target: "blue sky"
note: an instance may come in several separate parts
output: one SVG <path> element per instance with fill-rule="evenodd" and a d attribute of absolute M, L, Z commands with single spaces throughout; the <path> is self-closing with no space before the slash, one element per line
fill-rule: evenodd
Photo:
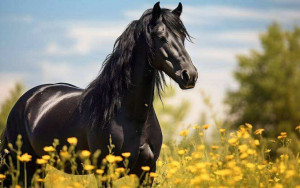
<path fill-rule="evenodd" d="M 21 81 L 29 88 L 42 83 L 67 82 L 84 87 L 97 75 L 105 56 L 111 52 L 114 41 L 122 32 L 130 21 L 138 19 L 145 10 L 152 7 L 156 1 L 144 0 L 95 0 L 91 1 L 57 0 L 30 1 L 2 0 L 0 6 L 0 103 L 7 95 L 7 91 L 13 86 L 16 81 Z M 187 44 L 187 49 L 200 74 L 199 80 L 196 89 L 189 91 L 180 91 L 178 97 L 188 96 L 192 98 L 197 98 L 200 88 L 206 91 L 212 98 L 214 104 L 221 105 L 226 89 L 237 87 L 231 73 L 237 63 L 235 59 L 236 54 L 247 54 L 250 49 L 260 49 L 258 37 L 260 33 L 265 31 L 268 25 L 275 21 L 279 22 L 285 29 L 292 29 L 294 25 L 300 25 L 300 0 L 190 0 L 182 1 L 183 5 L 182 19 L 191 35 L 195 38 L 193 44 Z M 161 1 L 161 7 L 175 8 L 178 2 L 173 0 Z M 201 101 L 196 104 L 201 105 Z"/>

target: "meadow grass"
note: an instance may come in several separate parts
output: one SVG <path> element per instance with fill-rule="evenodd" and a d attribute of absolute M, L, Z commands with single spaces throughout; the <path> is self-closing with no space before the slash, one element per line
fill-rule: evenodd
<path fill-rule="evenodd" d="M 300 181 L 299 168 L 300 164 L 299 153 L 295 154 L 288 151 L 289 143 L 293 142 L 284 131 L 277 138 L 271 139 L 267 139 L 263 137 L 264 129 L 252 130 L 252 124 L 245 124 L 236 131 L 228 131 L 222 128 L 218 130 L 219 138 L 213 145 L 209 145 L 205 142 L 207 131 L 210 125 L 194 125 L 191 129 L 183 130 L 178 134 L 182 138 L 180 143 L 171 145 L 162 144 L 162 150 L 157 165 L 157 169 L 156 173 L 149 173 L 150 168 L 146 166 L 142 167 L 146 177 L 145 181 L 139 186 L 139 178 L 135 175 L 129 175 L 128 160 L 130 153 L 123 153 L 121 157 L 113 155 L 114 146 L 110 144 L 110 153 L 102 162 L 101 166 L 97 166 L 97 158 L 99 157 L 100 151 L 93 154 L 86 150 L 82 151 L 76 151 L 77 139 L 73 137 L 68 139 L 70 146 L 64 146 L 61 151 L 55 150 L 60 141 L 55 140 L 52 146 L 48 146 L 43 149 L 49 154 L 43 156 L 35 162 L 41 166 L 36 173 L 33 179 L 34 187 L 53 187 L 57 188 L 62 187 L 101 187 L 105 182 L 108 187 L 148 187 L 152 184 L 153 187 L 238 187 L 300 187 Z M 18 171 L 20 165 L 24 165 L 31 160 L 31 155 L 22 153 L 20 149 L 22 144 L 21 137 L 16 142 L 17 148 L 13 148 L 9 143 L 9 150 L 16 153 L 18 161 L 16 167 L 12 167 L 11 161 L 6 161 L 6 165 L 10 167 L 7 174 L 0 174 L 1 183 L 8 176 L 13 176 L 13 186 L 16 187 L 20 186 L 25 187 L 26 183 L 19 179 L 19 175 L 24 172 Z M 64 169 L 66 162 L 71 163 L 72 174 L 78 174 L 77 168 L 76 159 L 82 160 L 83 170 L 86 175 L 72 175 L 64 173 L 58 169 Z M 274 157 L 270 155 L 269 143 L 278 145 L 281 149 L 281 154 Z M 297 126 L 295 131 L 300 131 L 300 126 Z M 123 162 L 123 167 L 117 166 Z M 193 140 L 189 135 L 194 134 Z M 106 168 L 108 173 L 104 173 Z"/>

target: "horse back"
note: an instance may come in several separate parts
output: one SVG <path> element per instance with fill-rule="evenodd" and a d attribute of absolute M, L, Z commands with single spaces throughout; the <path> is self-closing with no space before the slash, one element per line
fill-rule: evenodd
<path fill-rule="evenodd" d="M 42 155 L 44 146 L 52 144 L 54 138 L 62 139 L 66 139 L 66 137 L 77 136 L 72 134 L 78 130 L 74 127 L 71 127 L 72 119 L 74 119 L 74 115 L 77 111 L 82 89 L 76 87 L 72 85 L 60 83 L 58 84 L 48 84 L 35 87 L 25 93 L 17 102 L 13 108 L 8 119 L 7 127 L 9 142 L 15 142 L 17 134 L 22 134 L 23 139 L 27 139 L 34 151 L 38 155 Z"/>

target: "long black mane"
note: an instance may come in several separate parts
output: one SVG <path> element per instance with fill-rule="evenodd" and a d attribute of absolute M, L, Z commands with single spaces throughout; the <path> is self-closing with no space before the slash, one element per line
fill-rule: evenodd
<path fill-rule="evenodd" d="M 96 125 L 105 126 L 121 106 L 121 100 L 124 95 L 130 88 L 132 84 L 131 84 L 133 68 L 133 60 L 137 41 L 142 38 L 145 40 L 147 52 L 147 60 L 150 66 L 154 55 L 152 38 L 149 33 L 149 27 L 152 17 L 152 9 L 150 9 L 145 11 L 141 18 L 130 23 L 126 29 L 116 41 L 114 45 L 112 53 L 107 56 L 104 62 L 99 75 L 95 80 L 91 82 L 87 88 L 83 92 L 80 107 L 81 111 L 90 121 L 92 125 Z M 181 20 L 168 9 L 162 9 L 161 13 L 164 24 L 172 31 L 190 40 L 190 36 L 187 32 Z M 155 80 L 155 88 L 159 96 L 163 90 L 165 84 L 165 80 L 162 71 L 154 70 Z"/>

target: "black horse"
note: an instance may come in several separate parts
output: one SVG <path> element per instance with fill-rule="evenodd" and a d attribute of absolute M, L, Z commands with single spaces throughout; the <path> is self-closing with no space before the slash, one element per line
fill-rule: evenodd
<path fill-rule="evenodd" d="M 130 152 L 129 166 L 130 172 L 138 175 L 142 174 L 141 166 L 150 166 L 153 172 L 156 168 L 156 161 L 159 157 L 162 141 L 162 132 L 153 107 L 154 90 L 161 92 L 165 84 L 163 72 L 177 82 L 182 89 L 194 88 L 197 78 L 197 72 L 184 46 L 185 39 L 191 39 L 180 18 L 182 7 L 181 2 L 175 10 L 161 9 L 158 1 L 152 9 L 146 10 L 139 20 L 132 21 L 116 42 L 112 52 L 106 59 L 99 75 L 85 90 L 72 85 L 63 83 L 40 85 L 26 92 L 17 102 L 10 113 L 5 130 L 2 135 L 2 142 L 1 153 L 6 148 L 8 143 L 15 143 L 18 134 L 22 135 L 23 142 L 22 151 L 33 156 L 32 162 L 27 164 L 28 184 L 36 169 L 35 159 L 45 154 L 44 147 L 52 144 L 54 138 L 60 139 L 62 145 L 66 145 L 67 137 L 78 137 L 77 149 L 95 151 L 100 148 L 101 152 L 100 161 L 109 153 L 107 147 L 110 135 L 115 146 L 114 155 L 120 155 L 124 152 Z"/>

